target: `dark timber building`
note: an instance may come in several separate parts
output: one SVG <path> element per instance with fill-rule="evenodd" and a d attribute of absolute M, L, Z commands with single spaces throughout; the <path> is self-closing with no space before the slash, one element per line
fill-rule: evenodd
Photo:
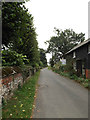
<path fill-rule="evenodd" d="M 90 78 L 90 39 L 87 40 L 79 44 L 72 49 L 68 52 L 66 54 L 67 57 L 70 56 L 74 59 L 75 62 L 73 64 L 74 69 L 76 70 L 79 76 L 82 75 L 83 75 L 87 78 Z"/>

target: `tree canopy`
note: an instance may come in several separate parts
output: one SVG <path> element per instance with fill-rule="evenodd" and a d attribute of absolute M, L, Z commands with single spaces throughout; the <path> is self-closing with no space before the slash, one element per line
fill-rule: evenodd
<path fill-rule="evenodd" d="M 79 33 L 77 33 L 71 29 L 67 29 L 63 31 L 56 28 L 54 28 L 55 30 L 56 36 L 52 36 L 50 40 L 45 42 L 49 44 L 49 45 L 47 49 L 47 53 L 52 53 L 52 60 L 50 60 L 52 64 L 53 62 L 56 63 L 56 62 L 61 60 L 59 59 L 63 57 L 64 58 L 65 58 L 65 54 L 75 46 L 79 43 L 83 42 L 85 39 L 85 34 L 82 33 L 82 32 L 78 34 Z"/>
<path fill-rule="evenodd" d="M 39 64 L 40 60 L 39 55 L 38 44 L 37 40 L 37 36 L 33 22 L 33 18 L 32 14 L 30 14 L 24 5 L 24 3 L 20 2 L 5 2 L 4 4 L 3 2 L 2 9 L 2 48 L 5 49 L 7 48 L 8 49 L 12 51 L 14 51 L 18 53 L 19 54 L 26 55 L 27 59 L 29 59 L 29 63 L 32 65 Z M 6 49 L 7 53 L 9 52 Z M 5 55 L 6 51 L 4 54 Z"/>
<path fill-rule="evenodd" d="M 40 54 L 40 61 L 44 64 L 41 66 L 46 67 L 47 66 L 47 62 L 46 55 L 46 51 L 45 50 L 40 48 L 39 50 Z"/>

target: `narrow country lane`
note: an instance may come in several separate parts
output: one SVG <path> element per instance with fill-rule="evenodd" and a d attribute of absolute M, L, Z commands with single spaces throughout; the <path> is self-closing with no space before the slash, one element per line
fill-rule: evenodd
<path fill-rule="evenodd" d="M 88 90 L 74 81 L 67 78 L 61 76 L 53 72 L 47 68 L 41 70 L 40 77 L 38 83 L 38 88 L 37 97 L 35 102 L 35 106 L 33 114 L 33 118 L 88 118 Z"/>

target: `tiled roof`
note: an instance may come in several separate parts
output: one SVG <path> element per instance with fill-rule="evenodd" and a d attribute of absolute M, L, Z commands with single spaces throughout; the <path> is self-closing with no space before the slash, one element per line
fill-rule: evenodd
<path fill-rule="evenodd" d="M 90 42 L 90 37 L 89 39 L 84 41 L 81 43 L 77 45 L 69 51 L 65 54 L 67 54 L 73 51 L 86 44 Z"/>

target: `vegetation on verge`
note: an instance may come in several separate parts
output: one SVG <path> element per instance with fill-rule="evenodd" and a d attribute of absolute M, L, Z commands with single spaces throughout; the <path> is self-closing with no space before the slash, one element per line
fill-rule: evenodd
<path fill-rule="evenodd" d="M 69 78 L 76 81 L 77 82 L 81 84 L 86 88 L 90 88 L 90 79 L 86 79 L 82 76 L 78 77 L 76 72 L 73 68 L 71 63 L 70 65 L 71 61 L 70 63 L 66 65 L 62 65 L 60 61 L 59 63 L 55 64 L 54 67 L 50 67 L 49 65 L 48 69 L 50 69 L 57 73 L 61 75 Z"/>
<path fill-rule="evenodd" d="M 3 105 L 2 114 L 2 118 L 30 118 L 31 116 L 33 106 L 34 108 L 33 104 L 35 95 L 35 91 L 36 85 L 39 75 L 40 71 L 39 71 L 35 73 L 35 75 L 28 79 L 28 81 L 24 84 L 22 88 L 21 87 L 17 90 L 14 92 L 14 96 L 7 102 L 4 101 Z"/>

